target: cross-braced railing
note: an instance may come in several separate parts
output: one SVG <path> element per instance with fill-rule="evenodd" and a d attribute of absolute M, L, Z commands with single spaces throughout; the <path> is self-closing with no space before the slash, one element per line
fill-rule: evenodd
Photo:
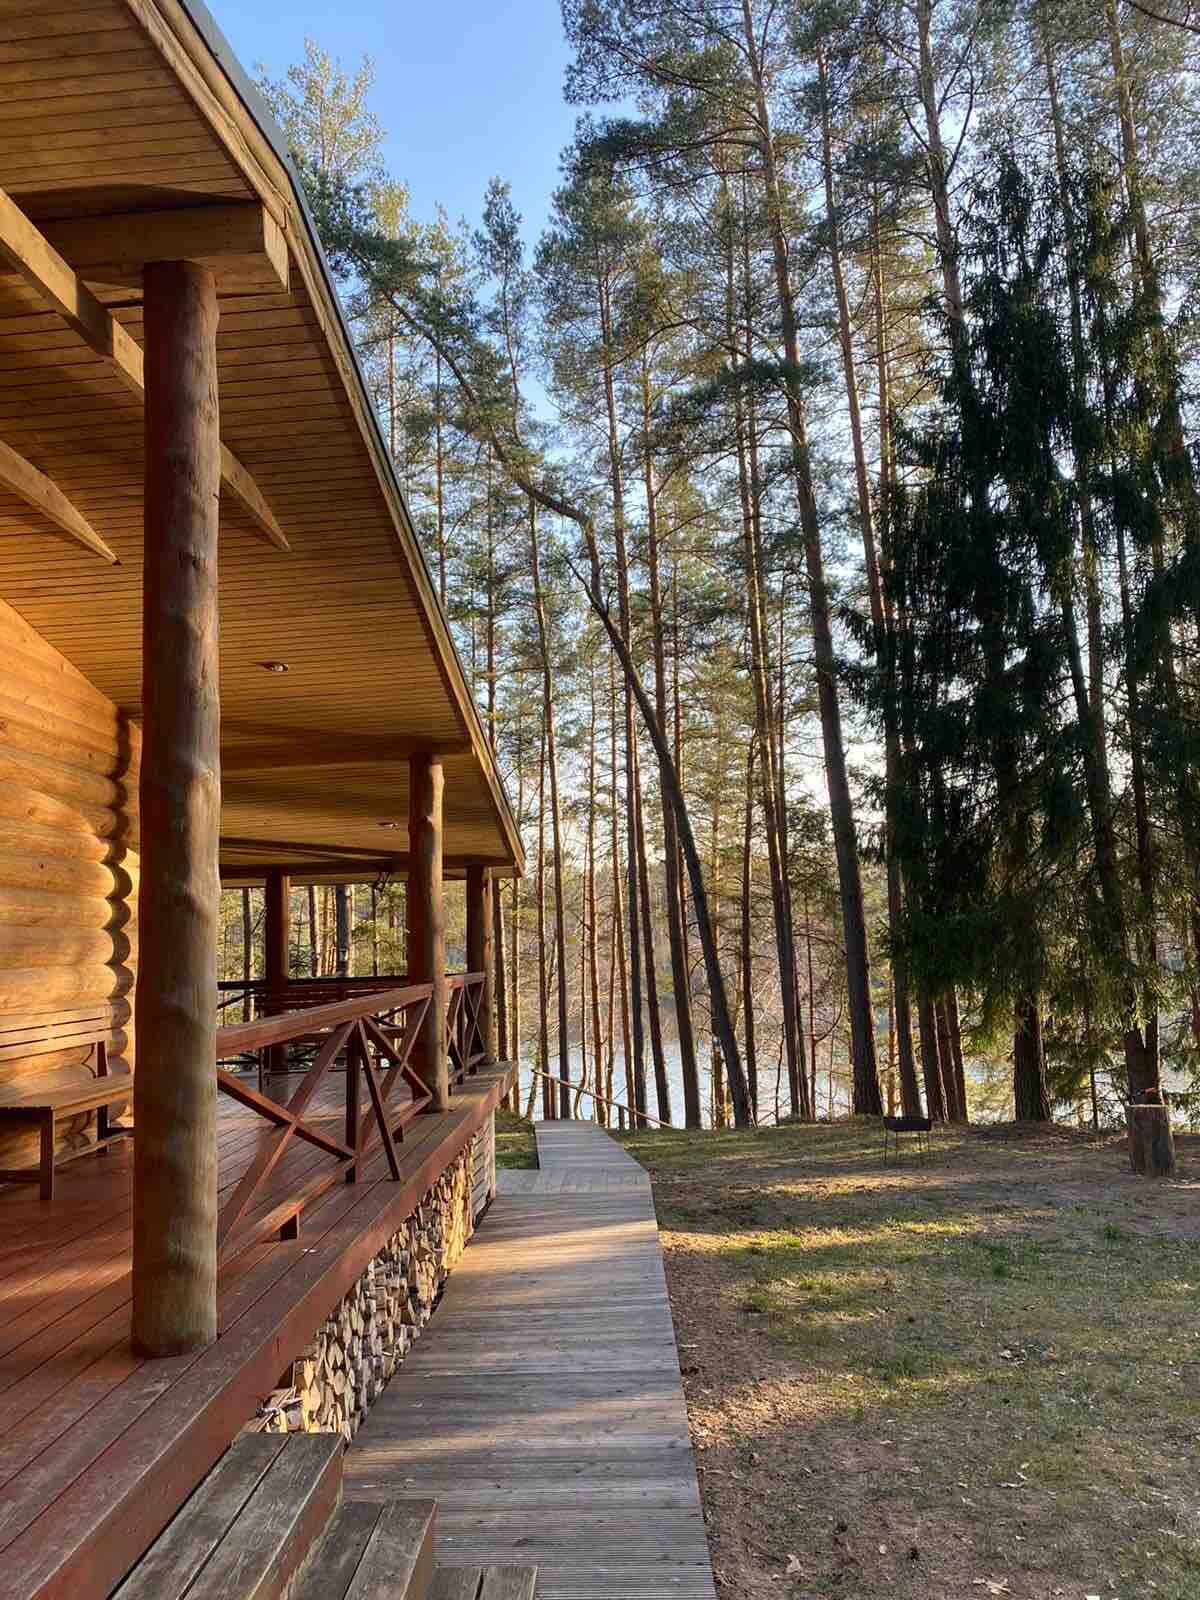
<path fill-rule="evenodd" d="M 303 1210 L 339 1181 L 356 1182 L 366 1158 L 381 1146 L 393 1179 L 401 1176 L 395 1148 L 407 1123 L 429 1103 L 430 1096 L 408 1060 L 432 993 L 431 984 L 414 984 L 369 993 L 217 1030 L 218 1061 L 300 1040 L 318 1046 L 315 1058 L 286 1100 L 252 1087 L 236 1074 L 217 1066 L 218 1088 L 274 1126 L 273 1137 L 267 1136 L 219 1211 L 218 1248 L 225 1253 L 268 1236 L 295 1237 Z M 270 1181 L 293 1140 L 304 1142 L 330 1156 L 330 1162 L 294 1189 Z M 339 1056 L 344 1056 L 344 1136 L 336 1137 L 314 1119 L 316 1098 Z M 404 1085 L 408 1097 L 397 1094 Z"/>
<path fill-rule="evenodd" d="M 486 1059 L 486 1042 L 482 1025 L 481 1011 L 485 974 L 481 972 L 449 975 L 447 981 L 446 1035 L 450 1079 L 452 1084 L 461 1084 L 467 1075 L 476 1073 Z"/>

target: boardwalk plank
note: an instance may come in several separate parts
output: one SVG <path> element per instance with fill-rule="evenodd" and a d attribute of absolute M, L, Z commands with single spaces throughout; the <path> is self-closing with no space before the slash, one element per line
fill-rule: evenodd
<path fill-rule="evenodd" d="M 650 1186 L 642 1169 L 604 1133 L 589 1124 L 538 1126 L 539 1171 L 502 1174 L 492 1209 L 447 1288 L 436 1320 L 376 1405 L 346 1457 L 345 1492 L 350 1497 L 381 1502 L 397 1495 L 432 1494 L 439 1504 L 439 1557 L 455 1565 L 536 1564 L 538 1600 L 714 1600 L 714 1591 Z"/>

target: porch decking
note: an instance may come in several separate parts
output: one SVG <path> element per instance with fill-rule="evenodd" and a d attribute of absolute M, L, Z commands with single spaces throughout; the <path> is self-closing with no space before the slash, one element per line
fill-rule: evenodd
<path fill-rule="evenodd" d="M 220 1337 L 198 1354 L 150 1361 L 129 1349 L 129 1262 L 133 1142 L 68 1169 L 52 1209 L 24 1187 L 0 1188 L 0 1542 L 0 1598 L 18 1600 L 55 1596 L 102 1600 L 215 1460 L 334 1304 L 497 1104 L 510 1072 L 499 1069 L 470 1078 L 445 1114 L 423 1114 L 408 1126 L 400 1151 L 401 1180 L 390 1181 L 382 1150 L 373 1151 L 357 1184 L 339 1184 L 305 1210 L 299 1239 L 253 1245 L 223 1263 L 219 1291 Z M 236 1185 L 264 1138 L 261 1118 L 222 1097 L 219 1142 L 221 1195 Z M 255 1202 L 265 1213 L 325 1158 L 321 1151 L 298 1145 L 287 1153 Z M 341 1129 L 344 1112 L 336 1086 L 308 1118 Z"/>
<path fill-rule="evenodd" d="M 714 1591 L 649 1180 L 641 1168 L 599 1129 L 587 1124 L 538 1125 L 539 1172 L 501 1172 L 498 1197 L 447 1288 L 436 1320 L 373 1409 L 346 1457 L 346 1496 L 370 1501 L 426 1494 L 438 1500 L 440 1561 L 463 1567 L 489 1560 L 537 1564 L 539 1600 L 714 1600 Z"/>

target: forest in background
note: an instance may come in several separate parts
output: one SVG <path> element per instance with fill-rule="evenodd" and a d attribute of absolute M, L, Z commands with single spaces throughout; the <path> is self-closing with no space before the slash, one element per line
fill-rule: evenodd
<path fill-rule="evenodd" d="M 384 171 L 369 61 L 349 72 L 316 42 L 287 74 L 260 83 L 291 144 L 341 289 L 389 444 L 522 826 L 532 870 L 497 894 L 501 1051 L 665 1121 L 693 1125 L 926 1107 L 930 1115 L 1115 1118 L 1122 1102 L 1190 1082 L 1200 1042 L 1196 647 L 1200 622 L 1200 519 L 1194 441 L 1199 133 L 1194 65 L 1200 19 L 1188 0 L 564 0 L 569 99 L 581 109 L 546 232 L 527 249 L 516 200 L 497 176 L 473 221 L 411 216 L 402 178 Z M 403 886 L 293 892 L 293 970 L 402 971 Z M 258 896 L 226 899 L 225 976 L 238 978 Z M 579 1092 L 536 1089 L 543 1115 L 577 1111 Z"/>

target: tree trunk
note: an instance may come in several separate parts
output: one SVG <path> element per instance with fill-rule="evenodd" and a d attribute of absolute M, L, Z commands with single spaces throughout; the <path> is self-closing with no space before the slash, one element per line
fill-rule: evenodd
<path fill-rule="evenodd" d="M 1110 967 L 1123 967 L 1131 956 L 1129 922 L 1118 866 L 1104 708 L 1105 669 L 1099 543 L 1090 486 L 1093 443 L 1079 431 L 1072 440 L 1078 482 L 1083 585 L 1087 599 L 1088 669 L 1085 681 L 1071 593 L 1064 594 L 1061 604 L 1066 632 L 1076 713 L 1083 736 L 1083 759 L 1096 869 L 1106 924 L 1103 956 Z M 1080 272 L 1073 245 L 1068 158 L 1056 70 L 1044 6 L 1040 4 L 1036 21 L 1051 115 L 1056 165 L 1065 226 L 1074 382 L 1081 417 L 1084 412 L 1087 362 L 1082 314 Z M 1127 1070 L 1131 1084 L 1141 1082 L 1146 1069 L 1147 1041 L 1139 1023 L 1137 991 L 1133 983 L 1125 983 L 1123 1033 Z M 1157 1069 L 1152 1069 L 1152 1081 L 1157 1082 Z M 1141 765 L 1140 749 L 1134 759 Z"/>
<path fill-rule="evenodd" d="M 604 1041 L 601 1024 L 598 947 L 599 929 L 596 889 L 596 734 L 597 710 L 594 655 L 589 654 L 589 688 L 590 710 L 588 738 L 588 798 L 584 895 L 584 915 L 588 957 L 584 983 L 581 993 L 582 1031 L 586 1035 L 590 1011 L 592 1051 L 597 1091 L 607 1100 L 612 1097 L 606 1086 L 604 1063 Z M 610 1121 L 608 1104 L 597 1100 L 596 1105 L 597 1120 L 605 1127 Z"/>
<path fill-rule="evenodd" d="M 1014 1080 L 1014 1110 L 1016 1121 L 1050 1121 L 1051 1113 L 1047 1084 L 1041 1012 L 1037 997 L 1029 994 L 1018 1005 L 1016 1010 L 1013 1052 Z"/>
<path fill-rule="evenodd" d="M 784 384 L 791 441 L 791 459 L 796 488 L 809 591 L 814 658 L 831 820 L 841 895 L 850 1016 L 853 1071 L 852 1105 L 856 1114 L 882 1114 L 876 1057 L 868 943 L 856 830 L 838 698 L 830 603 L 812 474 L 803 401 L 798 378 L 801 362 L 781 189 L 776 170 L 773 134 L 749 0 L 743 0 L 743 21 L 747 57 L 754 82 L 764 193 L 772 245 L 786 368 Z"/>
<path fill-rule="evenodd" d="M 135 1117 L 132 1264 L 132 1339 L 136 1350 L 150 1357 L 172 1356 L 203 1347 L 216 1339 L 217 1116 L 215 1062 L 219 910 L 220 728 L 217 559 L 220 450 L 216 357 L 217 299 L 212 272 L 188 262 L 164 262 L 144 268 L 145 470 L 142 664 L 143 742 L 140 775 L 139 971 L 135 1002 L 139 1060 L 134 1082 Z"/>
<path fill-rule="evenodd" d="M 672 807 L 663 804 L 664 869 L 667 925 L 686 1126 L 700 1127 L 700 1091 L 684 927 L 681 907 L 678 834 Z M 658 503 L 653 454 L 648 444 L 644 452 L 644 479 L 647 509 L 647 555 L 651 624 L 654 660 L 656 716 L 664 729 L 668 726 L 667 682 L 659 542 Z M 642 381 L 643 430 L 647 439 L 651 437 L 652 416 L 649 375 L 643 362 Z M 659 776 L 660 791 L 663 785 L 661 768 Z"/>
<path fill-rule="evenodd" d="M 924 1081 L 927 1115 L 933 1122 L 944 1122 L 949 1118 L 933 1003 L 928 995 L 920 993 L 917 1007 L 921 1062 Z"/>
<path fill-rule="evenodd" d="M 1138 1174 L 1153 1177 L 1171 1177 L 1176 1173 L 1175 1150 L 1169 1108 L 1160 1102 L 1129 1105 L 1126 1109 L 1128 1146 L 1132 1171 Z"/>
<path fill-rule="evenodd" d="M 444 495 L 444 457 L 442 383 L 442 361 L 440 352 L 435 352 L 436 370 L 434 415 L 435 423 L 435 531 L 438 569 L 438 587 L 441 604 L 444 610 L 447 604 L 447 576 Z"/>
<path fill-rule="evenodd" d="M 703 872 L 688 811 L 666 737 L 657 719 L 628 649 L 599 595 L 589 590 L 589 601 L 605 628 L 655 747 L 666 784 L 665 798 L 674 808 L 691 889 L 697 929 L 701 944 L 713 1012 L 728 1075 L 735 1120 L 737 1127 L 753 1126 L 753 1117 L 715 938 Z"/>
<path fill-rule="evenodd" d="M 842 263 L 839 217 L 836 202 L 827 68 L 824 50 L 818 47 L 817 58 L 821 102 L 823 167 L 827 230 L 838 317 L 839 340 L 855 471 L 857 501 L 877 659 L 888 661 L 894 624 L 884 593 L 875 532 L 871 485 L 863 434 L 854 349 L 851 312 Z M 912 1043 L 911 1018 L 906 961 L 893 947 L 892 973 L 893 1001 L 897 1022 L 893 1037 L 898 1050 L 902 1100 L 906 1115 L 921 1115 Z M 873 279 L 879 370 L 880 449 L 886 516 L 888 415 L 886 343 L 881 281 L 878 271 L 878 232 L 873 239 Z M 889 928 L 895 936 L 903 917 L 902 885 L 890 818 L 884 818 Z M 899 777 L 899 743 L 891 704 L 885 710 L 885 773 L 888 796 L 894 795 Z"/>
<path fill-rule="evenodd" d="M 351 912 L 350 889 L 346 884 L 337 884 L 335 888 L 336 956 L 336 974 L 341 977 L 349 976 L 350 971 L 351 939 Z"/>
<path fill-rule="evenodd" d="M 966 1121 L 965 1093 L 961 1093 L 955 1066 L 955 1057 L 946 998 L 944 996 L 934 1004 L 934 1020 L 937 1031 L 938 1053 L 947 1108 L 948 1119 L 953 1122 L 961 1123 Z"/>
<path fill-rule="evenodd" d="M 518 1064 L 512 1095 L 512 1109 L 517 1113 L 520 1107 L 519 1088 L 522 1041 L 521 976 L 521 878 L 514 878 L 511 892 L 509 981 L 511 986 L 509 1007 L 511 1060 Z M 517 815 L 519 826 L 525 823 L 525 729 L 523 702 L 518 710 L 517 729 L 518 800 Z"/>
<path fill-rule="evenodd" d="M 279 869 L 268 869 L 265 877 L 264 896 L 264 974 L 267 993 L 271 996 L 277 1008 L 281 1005 L 290 977 L 289 941 L 290 901 L 290 879 Z M 265 1051 L 265 1063 L 268 1074 L 282 1071 L 286 1065 L 287 1045 L 274 1045 Z"/>
<path fill-rule="evenodd" d="M 756 432 L 752 404 L 744 404 L 740 390 L 734 386 L 734 424 L 743 532 L 743 567 L 747 588 L 746 600 L 756 732 L 762 754 L 761 792 L 772 892 L 772 906 L 783 1018 L 783 1036 L 791 1115 L 811 1114 L 806 1102 L 806 1076 L 803 1045 L 798 1018 L 795 955 L 785 844 L 780 824 L 779 787 L 775 758 L 775 716 L 768 675 L 765 614 L 762 599 L 764 577 L 758 533 L 760 486 L 758 481 Z M 731 366 L 738 367 L 742 354 L 734 317 L 733 237 L 731 228 L 726 250 L 726 334 Z M 750 316 L 751 292 L 748 229 L 743 225 L 743 291 L 747 359 L 752 361 L 755 354 Z"/>
<path fill-rule="evenodd" d="M 545 872 L 546 854 L 545 845 L 546 736 L 545 703 L 543 698 L 543 715 L 539 759 L 538 836 L 536 878 L 537 915 L 536 926 L 538 957 L 538 991 L 539 995 L 538 1018 L 538 1065 L 543 1075 L 541 1083 L 543 1117 L 549 1120 L 556 1116 L 557 1102 L 550 1074 L 549 1041 L 549 977 L 547 963 Z"/>
<path fill-rule="evenodd" d="M 956 1097 L 961 1113 L 961 1120 L 968 1123 L 970 1119 L 962 1041 L 961 1022 L 956 992 L 952 987 L 943 999 L 946 1010 L 947 1027 L 956 1088 Z"/>
<path fill-rule="evenodd" d="M 620 1000 L 626 1103 L 632 1113 L 635 1101 L 628 974 L 625 949 L 619 838 L 619 818 L 617 772 L 617 700 L 614 659 L 610 655 L 609 701 L 610 761 L 610 804 L 612 847 L 612 908 L 617 976 L 616 985 Z"/>
<path fill-rule="evenodd" d="M 251 889 L 245 888 L 241 891 L 242 907 L 242 972 L 243 982 L 247 987 L 243 1000 L 243 1020 L 249 1021 L 252 1013 L 252 999 L 248 986 L 251 982 L 253 969 L 253 925 L 251 905 Z"/>
<path fill-rule="evenodd" d="M 639 910 L 638 871 L 639 837 L 635 750 L 636 733 L 631 686 L 627 681 L 624 688 L 626 769 L 625 796 L 627 871 L 628 936 L 635 1126 L 646 1127 L 647 1094 L 642 986 L 642 947 Z M 632 661 L 632 636 L 622 468 L 612 360 L 612 314 L 607 283 L 602 278 L 597 284 L 613 520 L 614 546 L 617 574 L 619 630 Z"/>
<path fill-rule="evenodd" d="M 566 963 L 564 862 L 552 666 L 541 578 L 539 540 L 536 505 L 529 499 L 531 576 L 542 669 L 546 765 L 550 789 L 552 844 L 554 875 L 554 914 L 555 936 L 559 951 L 556 991 L 557 995 L 559 1115 L 565 1119 L 571 1116 L 568 1002 L 568 979 Z"/>
<path fill-rule="evenodd" d="M 815 1026 L 815 984 L 811 922 L 809 897 L 806 889 L 804 896 L 804 919 L 806 954 L 809 1039 L 809 1058 L 811 1071 L 810 1088 L 810 1100 L 812 1115 L 816 1117 L 817 1055 L 817 1040 Z"/>
<path fill-rule="evenodd" d="M 1146 967 L 1156 963 L 1157 886 L 1141 727 L 1141 689 L 1140 670 L 1134 638 L 1134 622 L 1123 520 L 1117 518 L 1116 539 L 1122 632 L 1124 645 L 1126 714 L 1129 737 L 1130 784 L 1133 797 L 1136 866 L 1139 894 L 1140 952 Z M 1139 1102 L 1148 1089 L 1159 1089 L 1161 1075 L 1157 1007 L 1157 998 L 1148 984 L 1144 992 L 1145 1023 L 1141 1029 L 1131 1028 L 1125 1034 L 1125 1053 L 1129 1098 Z"/>
<path fill-rule="evenodd" d="M 955 343 L 964 324 L 964 306 L 949 192 L 949 173 L 940 124 L 940 105 L 934 73 L 931 34 L 932 0 L 917 0 L 918 54 L 917 83 L 926 125 L 926 154 L 927 176 L 934 213 L 937 248 L 946 306 Z"/>
<path fill-rule="evenodd" d="M 759 1092 L 756 1047 L 753 984 L 752 893 L 753 886 L 752 867 L 753 824 L 755 798 L 754 767 L 755 745 L 753 739 L 748 747 L 742 863 L 741 928 L 741 974 L 743 1029 L 747 1081 L 755 1122 L 759 1120 Z"/>

